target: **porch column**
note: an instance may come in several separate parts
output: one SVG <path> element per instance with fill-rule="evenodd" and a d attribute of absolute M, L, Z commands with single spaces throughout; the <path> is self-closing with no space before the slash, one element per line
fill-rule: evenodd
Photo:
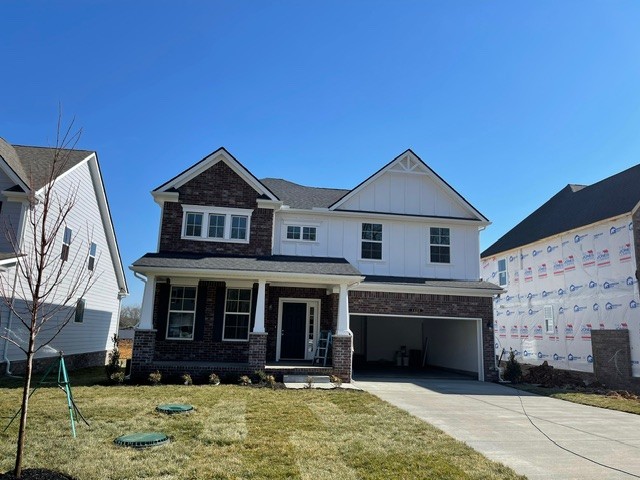
<path fill-rule="evenodd" d="M 154 301 L 156 281 L 155 280 L 155 275 L 148 274 L 144 289 L 142 305 L 141 306 L 141 315 L 140 322 L 137 328 L 141 330 L 153 330 L 153 317 Z"/>
<path fill-rule="evenodd" d="M 336 335 L 345 335 L 352 336 L 349 323 L 348 289 L 346 284 L 341 284 L 339 287 L 339 298 L 338 311 L 337 328 Z"/>
<path fill-rule="evenodd" d="M 265 280 L 258 280 L 258 288 L 256 304 L 255 317 L 255 322 L 254 327 L 252 333 L 265 333 L 265 287 L 266 283 Z"/>

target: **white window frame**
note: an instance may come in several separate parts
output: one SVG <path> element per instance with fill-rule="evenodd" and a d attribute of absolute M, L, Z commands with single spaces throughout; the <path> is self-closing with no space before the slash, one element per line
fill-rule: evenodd
<path fill-rule="evenodd" d="M 360 260 L 368 262 L 379 262 L 384 261 L 384 233 L 385 229 L 383 223 L 379 222 L 367 221 L 369 222 L 361 222 L 360 227 Z M 372 243 L 380 243 L 380 258 L 364 258 L 362 254 L 363 250 L 363 242 Z M 366 224 L 371 225 L 380 225 L 381 229 L 381 240 L 371 240 L 362 238 L 364 227 Z"/>
<path fill-rule="evenodd" d="M 251 318 L 252 312 L 253 292 L 253 288 L 240 286 L 230 286 L 228 284 L 225 293 L 225 300 L 224 315 L 222 335 L 222 340 L 226 342 L 247 342 L 249 339 L 249 335 L 251 332 Z M 247 338 L 226 338 L 226 326 L 227 314 L 238 315 L 247 315 Z M 249 312 L 233 312 L 227 311 L 228 296 L 230 290 L 249 290 Z"/>
<path fill-rule="evenodd" d="M 429 264 L 434 265 L 452 265 L 451 258 L 451 228 L 444 226 L 429 226 L 427 234 L 428 236 L 428 248 Z M 431 230 L 435 228 L 440 229 L 447 229 L 449 233 L 449 245 L 441 244 L 431 244 L 431 234 L 432 236 Z M 431 257 L 431 247 L 447 247 L 449 250 L 449 262 L 435 262 Z"/>
<path fill-rule="evenodd" d="M 547 334 L 555 334 L 555 322 L 553 306 L 551 305 L 545 305 L 543 308 L 544 319 L 545 323 L 545 330 Z"/>
<path fill-rule="evenodd" d="M 284 224 L 284 241 L 294 242 L 317 243 L 318 241 L 318 228 L 316 225 L 300 224 Z M 299 228 L 298 236 L 293 238 L 289 238 L 288 234 L 289 232 L 289 228 Z M 314 240 L 304 238 L 306 228 L 308 232 L 309 231 L 314 230 Z"/>
<path fill-rule="evenodd" d="M 507 260 L 508 259 L 504 258 L 498 260 L 498 285 L 501 286 L 507 286 L 508 282 L 507 265 Z M 504 270 L 500 270 L 500 262 L 504 262 Z M 504 274 L 504 283 L 502 280 L 501 274 Z"/>
<path fill-rule="evenodd" d="M 89 254 L 87 268 L 89 271 L 93 271 L 95 268 L 96 257 L 97 251 L 97 245 L 95 242 L 91 242 L 89 248 Z"/>
<path fill-rule="evenodd" d="M 250 240 L 251 217 L 253 212 L 253 209 L 244 209 L 202 206 L 194 205 L 182 205 L 183 211 L 181 234 L 181 238 L 187 240 L 248 244 Z M 224 233 L 223 237 L 209 237 L 209 224 L 211 215 L 218 215 L 225 216 Z M 190 214 L 202 214 L 202 224 L 201 231 L 199 236 L 190 236 L 186 235 L 187 223 L 186 225 L 187 216 Z M 246 238 L 242 239 L 236 238 L 231 238 L 232 230 L 232 217 L 246 217 Z"/>
<path fill-rule="evenodd" d="M 177 341 L 190 341 L 194 340 L 195 328 L 195 316 L 197 305 L 198 288 L 197 285 L 179 285 L 171 285 L 170 289 L 169 302 L 169 307 L 167 315 L 165 338 L 166 340 Z M 192 323 L 192 328 L 191 337 L 168 337 L 171 313 L 192 313 L 193 318 Z M 194 307 L 193 311 L 189 310 L 171 310 L 171 302 L 173 295 L 173 288 L 195 288 Z"/>

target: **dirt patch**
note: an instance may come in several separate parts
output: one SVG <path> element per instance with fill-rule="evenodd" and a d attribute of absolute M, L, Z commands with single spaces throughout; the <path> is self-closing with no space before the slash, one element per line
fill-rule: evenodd
<path fill-rule="evenodd" d="M 74 478 L 61 473 L 46 469 L 24 469 L 20 478 L 20 480 L 75 480 Z M 13 472 L 8 472 L 0 476 L 0 480 L 15 480 L 16 478 L 13 474 Z"/>

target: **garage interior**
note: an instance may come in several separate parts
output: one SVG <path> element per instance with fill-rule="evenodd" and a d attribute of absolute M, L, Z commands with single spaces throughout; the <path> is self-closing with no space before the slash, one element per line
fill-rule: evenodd
<path fill-rule="evenodd" d="M 386 316 L 350 315 L 350 327 L 354 336 L 354 346 L 353 367 L 355 372 L 364 372 L 374 370 L 393 372 L 399 371 L 421 373 L 438 370 L 459 373 L 475 379 L 479 378 L 478 372 L 482 370 L 480 366 L 481 358 L 479 352 L 478 332 L 480 324 L 479 320 L 442 318 Z"/>

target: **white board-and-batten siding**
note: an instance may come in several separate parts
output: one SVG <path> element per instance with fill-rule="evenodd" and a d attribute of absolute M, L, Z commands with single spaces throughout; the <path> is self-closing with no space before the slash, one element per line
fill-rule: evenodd
<path fill-rule="evenodd" d="M 112 346 L 110 340 L 117 328 L 120 302 L 118 298 L 119 290 L 114 263 L 108 245 L 104 223 L 111 220 L 101 218 L 93 180 L 87 160 L 73 168 L 58 179 L 55 188 L 61 197 L 66 198 L 68 192 L 76 189 L 77 196 L 75 204 L 67 220 L 67 226 L 73 230 L 73 239 L 70 247 L 69 261 L 75 261 L 82 264 L 81 268 L 88 268 L 85 261 L 90 242 L 96 243 L 97 251 L 95 273 L 97 280 L 91 289 L 83 296 L 86 302 L 83 323 L 75 323 L 73 318 L 57 337 L 51 342 L 51 346 L 57 350 L 62 350 L 67 354 L 74 354 L 109 350 Z M 9 345 L 8 358 L 13 361 L 24 359 L 24 354 L 14 347 Z M 53 255 L 60 255 L 64 231 L 63 227 L 59 233 Z M 26 331 L 17 332 L 21 322 L 14 317 L 12 323 L 12 330 L 20 337 L 25 338 Z M 40 335 L 40 341 L 44 341 L 55 326 L 51 322 Z M 70 276 L 64 280 L 59 290 L 62 293 L 68 291 Z M 4 309 L 1 320 L 4 328 L 7 324 L 8 314 Z M 41 356 L 56 355 L 53 351 L 46 349 Z M 69 305 L 69 313 L 75 308 L 77 297 Z M 29 237 L 25 235 L 24 249 L 29 249 Z M 12 276 L 16 270 L 12 269 L 7 274 Z"/>

